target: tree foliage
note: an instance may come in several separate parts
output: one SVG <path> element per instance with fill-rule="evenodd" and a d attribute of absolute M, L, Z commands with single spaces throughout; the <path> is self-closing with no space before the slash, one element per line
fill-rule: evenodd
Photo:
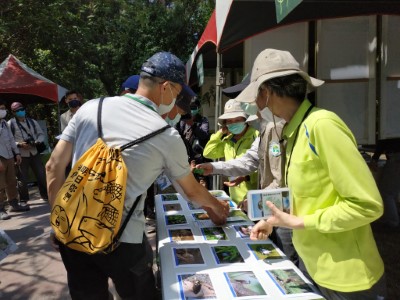
<path fill-rule="evenodd" d="M 118 93 L 120 85 L 128 76 L 138 73 L 143 62 L 157 51 L 169 51 L 186 61 L 196 44 L 215 6 L 214 0 L 177 0 L 171 1 L 140 0 L 5 0 L 0 7 L 0 60 L 2 61 L 11 53 L 37 72 L 64 87 L 81 91 L 86 100 L 103 95 L 114 95 Z M 36 111 L 38 118 L 46 119 L 51 117 L 39 115 L 46 110 Z M 58 114 L 50 112 L 53 117 Z"/>

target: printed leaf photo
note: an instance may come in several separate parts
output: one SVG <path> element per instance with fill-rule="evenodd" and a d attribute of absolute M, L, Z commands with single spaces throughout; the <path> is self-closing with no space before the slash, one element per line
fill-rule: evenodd
<path fill-rule="evenodd" d="M 183 215 L 172 215 L 168 216 L 165 216 L 167 226 L 168 225 L 174 225 L 183 224 L 187 224 L 187 221 L 185 216 Z"/>
<path fill-rule="evenodd" d="M 218 264 L 242 263 L 244 260 L 237 247 L 235 246 L 216 246 L 211 248 Z"/>
<path fill-rule="evenodd" d="M 162 201 L 174 201 L 178 200 L 178 195 L 176 194 L 162 194 L 161 197 L 162 197 Z"/>

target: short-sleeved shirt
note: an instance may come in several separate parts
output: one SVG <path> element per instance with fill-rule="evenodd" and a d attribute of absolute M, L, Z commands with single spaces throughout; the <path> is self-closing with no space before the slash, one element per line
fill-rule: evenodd
<path fill-rule="evenodd" d="M 186 150 L 183 142 L 179 134 L 173 127 L 139 144 L 127 149 L 122 152 L 123 158 L 128 170 L 127 187 L 125 199 L 124 218 L 138 195 L 145 194 L 148 188 L 164 170 L 172 181 L 184 177 L 190 173 Z M 109 146 L 116 147 L 121 146 L 157 130 L 167 125 L 157 112 L 157 106 L 148 99 L 138 95 L 133 96 L 139 98 L 142 103 L 123 96 L 105 98 L 103 105 L 102 116 L 103 139 Z M 63 132 L 60 138 L 74 144 L 73 159 L 73 164 L 95 143 L 98 137 L 97 128 L 97 112 L 99 100 L 95 99 L 87 102 L 79 109 Z M 120 241 L 131 243 L 141 243 L 145 225 L 145 221 L 143 213 L 144 195 L 138 205 L 122 236 Z"/>

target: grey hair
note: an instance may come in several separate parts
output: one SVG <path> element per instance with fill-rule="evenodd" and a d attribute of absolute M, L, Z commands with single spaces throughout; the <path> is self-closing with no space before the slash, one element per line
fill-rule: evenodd
<path fill-rule="evenodd" d="M 307 91 L 307 82 L 301 75 L 297 74 L 293 74 L 286 76 L 278 77 L 270 79 L 264 82 L 260 86 L 259 91 L 267 89 L 273 93 L 274 93 L 281 97 L 288 97 L 293 98 L 297 101 L 301 103 L 305 99 Z"/>

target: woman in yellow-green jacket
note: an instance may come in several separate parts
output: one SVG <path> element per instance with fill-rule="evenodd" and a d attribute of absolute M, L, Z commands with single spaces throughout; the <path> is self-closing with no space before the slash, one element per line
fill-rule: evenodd
<path fill-rule="evenodd" d="M 212 134 L 209 141 L 205 147 L 203 152 L 203 156 L 210 159 L 216 159 L 225 158 L 226 161 L 242 156 L 251 146 L 254 140 L 258 137 L 259 133 L 258 131 L 246 123 L 248 116 L 241 107 L 241 104 L 232 99 L 225 104 L 224 113 L 218 119 L 222 127 L 216 133 Z M 231 198 L 237 204 L 246 199 L 248 190 L 257 189 L 258 185 L 257 172 L 255 172 L 250 175 L 231 178 L 229 182 L 223 183 L 228 186 Z"/>

